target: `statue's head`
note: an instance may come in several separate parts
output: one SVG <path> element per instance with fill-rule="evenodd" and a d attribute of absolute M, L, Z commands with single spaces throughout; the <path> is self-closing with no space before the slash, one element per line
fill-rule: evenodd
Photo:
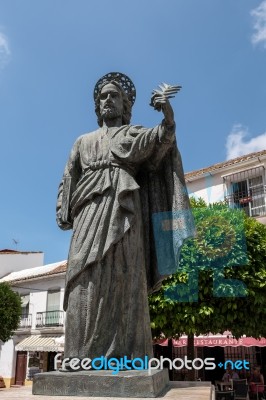
<path fill-rule="evenodd" d="M 136 95 L 136 91 L 134 85 L 130 79 L 126 75 L 119 73 L 109 73 L 103 77 L 96 83 L 94 91 L 95 111 L 98 118 L 98 122 L 99 126 L 103 126 L 103 120 L 105 116 L 109 116 L 113 117 L 122 116 L 122 124 L 126 125 L 130 123 L 131 115 L 131 110 L 135 100 Z M 112 101 L 109 102 L 107 97 L 114 96 Z"/>

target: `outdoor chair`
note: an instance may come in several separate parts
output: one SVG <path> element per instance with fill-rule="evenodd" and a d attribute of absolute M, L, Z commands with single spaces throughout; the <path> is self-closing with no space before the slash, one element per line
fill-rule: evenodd
<path fill-rule="evenodd" d="M 240 384 L 247 384 L 248 383 L 246 378 L 242 378 L 244 379 L 233 379 L 233 382 L 236 382 Z"/>
<path fill-rule="evenodd" d="M 249 398 L 248 391 L 249 387 L 246 379 L 240 380 L 233 380 L 233 389 L 235 392 L 235 400 L 248 400 Z"/>
<path fill-rule="evenodd" d="M 258 384 L 254 385 L 252 385 L 250 393 L 250 397 L 251 399 L 260 400 L 266 400 L 266 385 Z"/>
<path fill-rule="evenodd" d="M 215 400 L 235 400 L 235 395 L 234 391 L 230 390 L 232 391 L 215 391 Z"/>

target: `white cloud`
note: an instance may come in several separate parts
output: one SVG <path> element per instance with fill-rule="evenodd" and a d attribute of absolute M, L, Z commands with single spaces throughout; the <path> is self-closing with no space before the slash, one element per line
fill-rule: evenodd
<path fill-rule="evenodd" d="M 256 8 L 251 11 L 251 15 L 252 15 L 254 21 L 254 25 L 253 26 L 255 31 L 253 35 L 252 36 L 252 43 L 255 44 L 259 44 L 259 43 L 263 44 L 266 49 L 266 0 L 263 0 L 261 4 Z"/>
<path fill-rule="evenodd" d="M 2 33 L 0 31 L 0 69 L 1 69 L 6 65 L 10 58 L 11 53 L 10 51 L 7 37 Z"/>
<path fill-rule="evenodd" d="M 227 154 L 226 160 L 232 159 L 246 154 L 263 150 L 266 150 L 266 132 L 259 135 L 255 137 L 248 139 L 249 133 L 248 129 L 240 124 L 236 124 L 227 138 L 226 144 Z"/>

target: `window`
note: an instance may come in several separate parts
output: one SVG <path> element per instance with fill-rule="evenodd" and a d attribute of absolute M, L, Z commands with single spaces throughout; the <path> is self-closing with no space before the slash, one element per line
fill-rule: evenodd
<path fill-rule="evenodd" d="M 59 310 L 60 308 L 60 289 L 57 289 L 53 290 L 49 290 L 47 296 L 47 311 L 52 311 Z"/>
<path fill-rule="evenodd" d="M 251 197 L 252 198 L 251 203 L 251 216 L 257 216 L 264 215 L 265 213 L 265 187 L 263 184 L 263 176 L 257 176 L 259 177 L 252 178 L 248 180 L 248 184 Z"/>
<path fill-rule="evenodd" d="M 247 215 L 256 217 L 266 215 L 266 204 L 265 197 L 266 199 L 265 180 L 265 171 L 263 166 L 259 166 L 251 169 L 228 175 L 224 177 L 225 190 L 226 194 L 225 198 L 228 203 L 230 207 L 243 209 Z"/>
<path fill-rule="evenodd" d="M 57 289 L 53 290 L 49 290 L 47 294 L 47 303 L 46 312 L 45 325 L 48 326 L 52 326 L 57 325 L 59 324 L 60 312 L 60 289 Z"/>
<path fill-rule="evenodd" d="M 27 295 L 21 295 L 22 308 L 21 315 L 24 317 L 28 316 L 29 312 L 29 299 L 30 295 L 29 294 Z"/>

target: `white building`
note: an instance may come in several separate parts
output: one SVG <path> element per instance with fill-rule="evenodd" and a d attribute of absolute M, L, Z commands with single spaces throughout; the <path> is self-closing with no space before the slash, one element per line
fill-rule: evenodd
<path fill-rule="evenodd" d="M 33 252 L 19 251 L 7 249 L 2 249 L 4 250 L 0 250 L 0 279 L 6 275 L 16 271 L 20 271 L 26 268 L 30 268 L 43 265 L 44 259 L 44 252 Z"/>
<path fill-rule="evenodd" d="M 226 200 L 229 206 L 233 208 L 241 208 L 250 216 L 254 217 L 263 224 L 266 224 L 266 177 L 265 173 L 266 161 L 266 150 L 261 151 L 249 154 L 224 162 L 215 164 L 211 166 L 191 172 L 185 174 L 186 183 L 190 195 L 197 198 L 202 197 L 208 204 L 214 202 Z"/>
<path fill-rule="evenodd" d="M 0 346 L 0 374 L 4 379 L 6 387 L 15 384 L 26 384 L 31 381 L 33 374 L 40 371 L 48 371 L 53 369 L 53 358 L 57 352 L 63 352 L 64 319 L 63 302 L 65 282 L 66 261 L 56 263 L 38 267 L 30 268 L 15 272 L 10 273 L 0 280 L 0 282 L 10 282 L 13 289 L 21 295 L 22 299 L 22 314 L 20 326 L 11 339 Z"/>

